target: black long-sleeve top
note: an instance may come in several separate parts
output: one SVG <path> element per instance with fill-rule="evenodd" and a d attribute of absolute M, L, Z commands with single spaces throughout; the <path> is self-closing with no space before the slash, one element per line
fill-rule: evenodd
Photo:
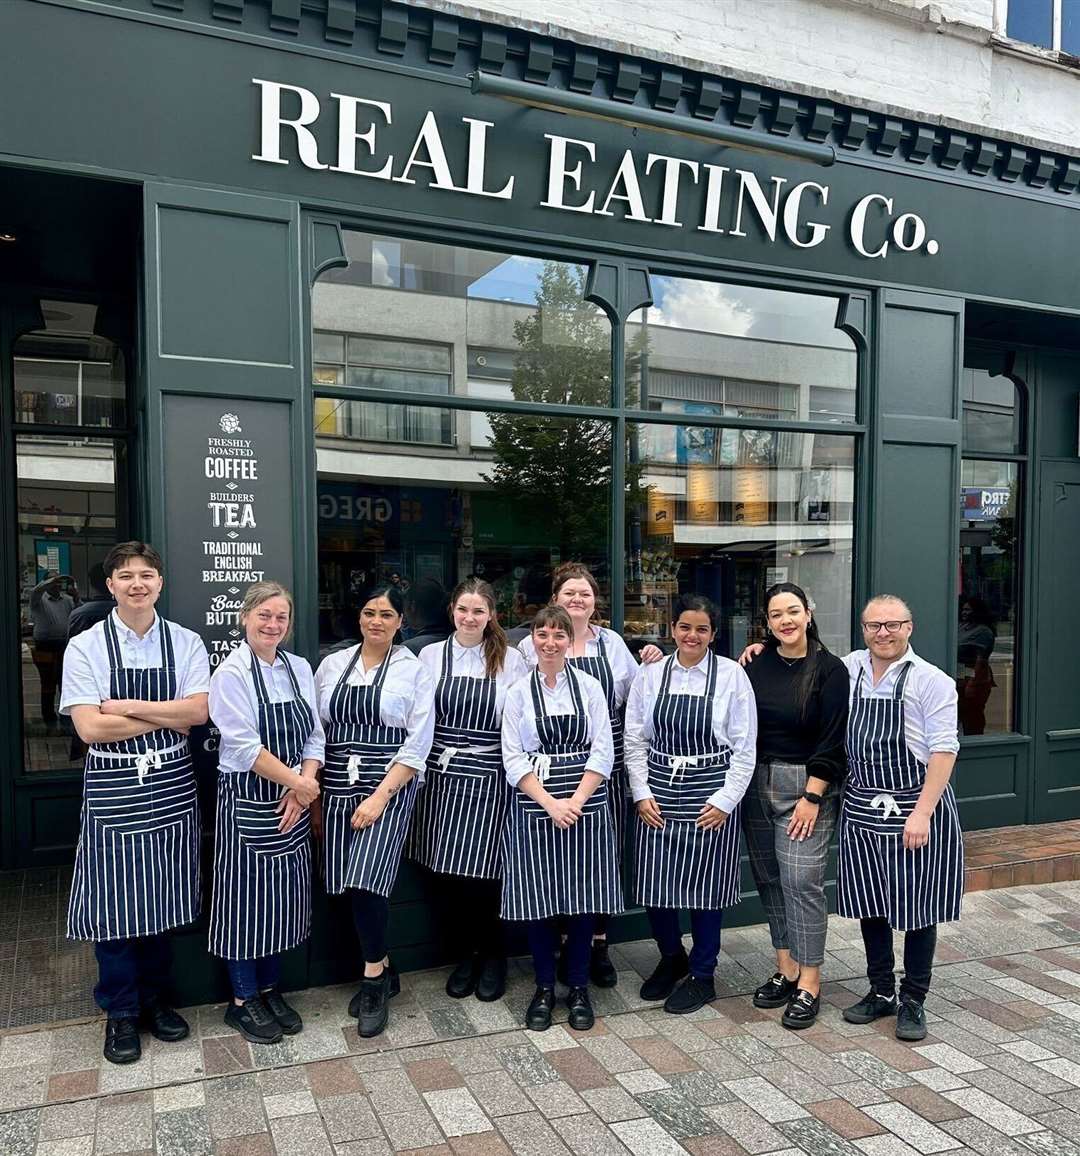
<path fill-rule="evenodd" d="M 755 694 L 758 718 L 758 761 L 773 761 L 807 765 L 807 774 L 834 783 L 841 783 L 846 773 L 845 746 L 849 698 L 849 676 L 843 661 L 831 653 L 818 653 L 814 684 L 806 704 L 805 714 L 800 717 L 797 699 L 797 686 L 805 658 L 790 664 L 770 646 L 746 667 Z"/>

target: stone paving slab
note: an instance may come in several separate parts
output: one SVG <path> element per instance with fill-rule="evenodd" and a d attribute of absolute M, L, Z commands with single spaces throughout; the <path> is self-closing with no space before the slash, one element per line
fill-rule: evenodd
<path fill-rule="evenodd" d="M 928 1038 L 915 1047 L 895 1041 L 890 1024 L 849 1025 L 840 1010 L 863 994 L 865 982 L 857 972 L 858 929 L 847 921 L 833 920 L 821 1016 L 810 1030 L 789 1033 L 778 1024 L 779 1013 L 754 1009 L 747 996 L 769 967 L 766 930 L 742 927 L 728 935 L 717 986 L 728 993 L 692 1017 L 672 1017 L 638 999 L 637 986 L 656 958 L 649 942 L 614 946 L 621 984 L 603 995 L 606 1011 L 586 1034 L 566 1029 L 564 1009 L 551 1032 L 531 1034 L 519 1026 L 531 989 L 523 963 L 516 964 L 507 998 L 494 1005 L 444 999 L 445 971 L 406 976 L 385 1037 L 361 1042 L 345 1010 L 350 986 L 297 993 L 295 1003 L 306 1019 L 303 1033 L 270 1048 L 251 1047 L 223 1027 L 220 1006 L 188 1009 L 193 1036 L 177 1046 L 147 1040 L 143 1061 L 120 1069 L 101 1060 L 101 1020 L 0 1036 L 0 1155 L 5 1156 L 321 1156 L 557 1156 L 757 1155 L 902 1156 L 968 1151 L 994 1156 L 1080 1156 L 1080 932 L 1067 924 L 1080 912 L 1080 883 L 1064 882 L 968 896 L 962 923 L 942 929 L 940 961 L 927 1005 Z"/>

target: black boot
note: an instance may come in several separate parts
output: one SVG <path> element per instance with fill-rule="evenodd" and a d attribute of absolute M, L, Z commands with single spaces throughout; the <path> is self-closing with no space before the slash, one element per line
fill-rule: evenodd
<path fill-rule="evenodd" d="M 659 963 L 652 973 L 643 983 L 640 990 L 640 998 L 649 1001 L 664 1001 L 671 994 L 679 980 L 688 974 L 689 968 L 688 958 L 684 950 L 680 948 L 678 954 L 671 956 L 662 956 Z"/>
<path fill-rule="evenodd" d="M 568 1023 L 571 1028 L 583 1031 L 588 1030 L 594 1026 L 595 1018 L 587 987 L 572 987 L 569 992 L 566 1001 L 569 1013 Z"/>
<path fill-rule="evenodd" d="M 104 1058 L 113 1064 L 125 1064 L 137 1061 L 141 1056 L 141 1044 L 135 1019 L 127 1017 L 111 1018 L 107 1019 L 105 1041 L 103 1051 Z"/>
<path fill-rule="evenodd" d="M 445 987 L 446 993 L 453 998 L 459 999 L 464 998 L 472 994 L 475 988 L 479 969 L 479 959 L 474 955 L 459 963 L 451 973 L 447 980 Z"/>
<path fill-rule="evenodd" d="M 485 958 L 476 981 L 475 994 L 477 999 L 483 1002 L 492 1002 L 499 999 L 506 993 L 507 963 L 505 956 L 491 956 Z"/>
<path fill-rule="evenodd" d="M 616 986 L 618 981 L 617 971 L 609 958 L 607 938 L 597 939 L 593 938 L 591 947 L 590 970 L 590 978 L 592 983 L 601 988 L 608 988 Z"/>
<path fill-rule="evenodd" d="M 389 969 L 384 967 L 383 972 L 377 977 L 364 977 L 361 983 L 358 1020 L 358 1033 L 361 1038 L 371 1038 L 383 1032 L 388 1022 L 389 977 Z"/>
<path fill-rule="evenodd" d="M 533 1031 L 544 1031 L 551 1027 L 553 1009 L 555 1002 L 555 993 L 553 987 L 538 986 L 527 1010 L 526 1017 L 526 1027 Z"/>

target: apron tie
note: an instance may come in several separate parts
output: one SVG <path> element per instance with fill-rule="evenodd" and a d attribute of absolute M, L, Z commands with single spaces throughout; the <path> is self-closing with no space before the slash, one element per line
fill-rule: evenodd
<path fill-rule="evenodd" d="M 551 768 L 551 757 L 548 753 L 539 752 L 530 756 L 533 770 L 542 785 L 547 779 Z"/>
<path fill-rule="evenodd" d="M 438 760 L 438 766 L 441 771 L 446 770 L 450 761 L 460 753 L 459 748 L 453 747 L 447 747 L 441 753 Z"/>
<path fill-rule="evenodd" d="M 887 821 L 891 815 L 895 814 L 898 818 L 902 816 L 902 812 L 894 797 L 890 794 L 886 793 L 882 793 L 875 796 L 871 801 L 870 805 L 872 809 L 882 808 L 882 822 Z"/>
<path fill-rule="evenodd" d="M 697 767 L 699 762 L 699 756 L 671 756 L 672 760 L 672 768 L 669 780 L 669 786 L 674 784 L 676 778 L 682 778 L 685 767 Z"/>
<path fill-rule="evenodd" d="M 139 786 L 143 786 L 146 774 L 152 769 L 159 769 L 162 765 L 161 754 L 156 750 L 151 750 L 136 756 L 135 765 Z"/>
<path fill-rule="evenodd" d="M 359 779 L 359 770 L 361 762 L 360 756 L 356 755 L 349 755 L 347 763 L 347 769 L 348 781 L 350 785 L 355 785 Z"/>

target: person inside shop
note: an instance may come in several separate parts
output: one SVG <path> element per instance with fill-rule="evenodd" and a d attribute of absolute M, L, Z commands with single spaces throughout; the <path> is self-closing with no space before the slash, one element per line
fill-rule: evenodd
<path fill-rule="evenodd" d="M 769 924 L 776 961 L 776 973 L 755 991 L 753 1001 L 758 1008 L 784 1008 L 780 1021 L 789 1029 L 809 1028 L 817 1018 L 828 920 L 825 887 L 827 856 L 838 813 L 840 791 L 846 770 L 845 739 L 848 714 L 848 675 L 844 663 L 823 645 L 806 593 L 795 583 L 784 582 L 768 588 L 765 597 L 766 640 L 763 654 L 746 669 L 754 691 L 757 717 L 757 765 L 742 806 L 742 820 L 751 867 Z"/>
<path fill-rule="evenodd" d="M 164 584 L 162 559 L 149 543 L 128 540 L 113 547 L 103 560 L 105 583 L 117 606 L 108 616 L 70 641 L 66 655 L 60 706 L 87 747 L 79 838 L 67 919 L 68 938 L 94 941 L 98 970 L 95 1000 L 107 1015 L 103 1056 L 114 1064 L 132 1063 L 141 1057 L 140 1027 L 166 1043 L 188 1037 L 188 1024 L 170 1005 L 167 995 L 171 952 L 167 932 L 193 922 L 200 915 L 200 827 L 196 785 L 188 739 L 190 729 L 206 722 L 210 672 L 206 649 L 197 633 L 160 617 L 154 609 Z"/>
<path fill-rule="evenodd" d="M 567 661 L 575 630 L 566 609 L 550 605 L 539 610 L 530 630 L 536 668 L 509 688 L 503 713 L 501 738 L 506 777 L 513 790 L 508 820 L 504 828 L 502 918 L 525 923 L 534 964 L 536 989 L 526 1015 L 526 1027 L 538 1032 L 550 1028 L 555 1001 L 556 957 L 560 924 L 566 935 L 569 1026 L 587 1031 L 595 1021 L 588 989 L 594 917 L 617 914 L 624 908 L 612 808 L 607 797 L 613 762 L 613 742 L 606 692 L 597 679 Z"/>
<path fill-rule="evenodd" d="M 51 573 L 29 592 L 28 612 L 32 626 L 31 645 L 31 657 L 38 674 L 40 711 L 47 733 L 54 733 L 57 726 L 56 693 L 62 682 L 64 656 L 69 634 L 68 627 L 69 620 L 78 602 L 78 589 L 72 575 Z"/>
<path fill-rule="evenodd" d="M 671 633 L 678 649 L 660 662 L 640 667 L 630 691 L 626 713 L 626 766 L 639 821 L 635 830 L 634 890 L 636 902 L 644 905 L 662 958 L 640 989 L 643 1000 L 664 1001 L 664 1011 L 677 1014 L 691 1013 L 716 998 L 714 978 L 720 947 L 723 909 L 739 901 L 739 808 L 755 768 L 757 715 L 750 681 L 739 665 L 712 652 L 719 612 L 710 600 L 698 594 L 683 594 L 675 603 Z M 693 943 L 689 958 L 681 941 L 680 914 L 688 910 Z"/>
<path fill-rule="evenodd" d="M 324 759 L 324 735 L 318 715 L 313 674 L 307 660 L 286 650 L 295 616 L 292 594 L 277 581 L 260 581 L 246 589 L 238 621 L 246 637 L 215 670 L 210 686 L 210 717 L 220 732 L 214 880 L 210 925 L 210 952 L 226 961 L 233 994 L 224 1014 L 224 1022 L 252 1043 L 270 1044 L 303 1030 L 301 1015 L 285 1001 L 280 988 L 281 954 L 307 941 L 311 928 L 311 806 L 319 795 L 318 773 Z"/>
<path fill-rule="evenodd" d="M 923 1004 L 931 982 L 938 923 L 959 920 L 963 887 L 963 842 L 955 796 L 950 780 L 959 746 L 956 684 L 950 676 L 918 656 L 911 647 L 913 616 L 904 600 L 892 594 L 874 596 L 862 610 L 861 629 L 868 648 L 850 653 L 843 659 L 849 675 L 850 701 L 846 743 L 848 768 L 840 809 L 837 909 L 841 916 L 860 920 L 871 988 L 865 997 L 842 1012 L 846 1021 L 863 1025 L 883 1017 L 895 1017 L 897 1039 L 918 1042 L 927 1035 Z M 897 999 L 892 930 L 904 932 L 904 974 Z M 744 660 L 760 650 L 760 643 L 744 651 Z"/>
<path fill-rule="evenodd" d="M 986 729 L 986 705 L 996 684 L 991 662 L 996 642 L 996 622 L 985 600 L 977 596 L 967 596 L 960 599 L 958 619 L 956 684 L 958 693 L 958 712 L 962 733 L 966 735 L 984 734 Z"/>
<path fill-rule="evenodd" d="M 388 1000 L 400 991 L 400 980 L 388 957 L 389 902 L 431 746 L 434 721 L 434 686 L 426 667 L 400 641 L 405 607 L 400 587 L 388 583 L 369 592 L 359 611 L 360 644 L 330 653 L 320 664 L 316 680 L 319 713 L 327 732 L 326 764 L 323 774 L 322 827 L 326 890 L 331 896 L 350 891 L 353 920 L 364 963 L 362 981 L 349 1006 L 349 1015 L 356 1017 L 359 1036 L 367 1039 L 383 1032 L 389 1020 Z"/>
<path fill-rule="evenodd" d="M 529 671 L 520 653 L 510 647 L 497 617 L 495 591 L 486 581 L 472 576 L 458 585 L 450 598 L 449 613 L 455 632 L 444 642 L 431 643 L 419 655 L 435 686 L 434 730 L 424 787 L 419 796 L 410 839 L 410 856 L 432 873 L 443 937 L 459 961 L 446 982 L 446 992 L 455 999 L 474 995 L 486 1003 L 501 998 L 506 989 L 506 947 L 499 911 L 502 874 L 502 836 L 510 799 L 501 752 L 501 722 L 508 689 Z"/>
<path fill-rule="evenodd" d="M 607 795 L 615 829 L 619 862 L 623 863 L 627 818 L 627 801 L 623 749 L 623 715 L 627 695 L 637 669 L 637 664 L 620 634 L 596 623 L 600 598 L 599 584 L 589 569 L 579 562 L 568 562 L 556 568 L 552 576 L 551 604 L 562 607 L 569 615 L 574 631 L 566 659 L 570 664 L 597 679 L 603 688 L 608 706 L 613 738 L 614 761 L 612 774 L 607 786 Z M 590 959 L 590 979 L 597 987 L 611 987 L 617 984 L 617 972 L 609 956 L 607 940 L 608 917 L 600 914 L 595 920 Z M 536 665 L 536 650 L 530 635 L 519 642 L 520 651 L 531 666 Z M 642 653 L 642 661 L 651 662 L 663 657 L 660 649 L 650 644 Z M 562 957 L 559 964 L 559 979 L 566 983 L 566 959 Z"/>
<path fill-rule="evenodd" d="M 448 593 L 441 583 L 431 578 L 424 578 L 414 583 L 404 591 L 405 607 L 405 618 L 408 628 L 408 635 L 405 642 L 406 647 L 417 655 L 428 645 L 445 640 L 451 632 L 446 613 Z"/>

